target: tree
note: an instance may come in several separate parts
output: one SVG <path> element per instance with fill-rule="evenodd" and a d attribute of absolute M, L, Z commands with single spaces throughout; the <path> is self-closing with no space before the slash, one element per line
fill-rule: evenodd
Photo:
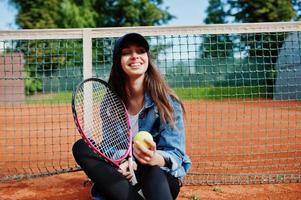
<path fill-rule="evenodd" d="M 207 57 L 225 57 L 232 56 L 232 43 L 230 38 L 229 35 L 217 35 L 213 34 L 215 35 L 205 35 L 204 38 L 201 48 L 201 52 L 202 56 Z M 207 16 L 204 21 L 207 24 L 222 24 L 226 23 L 226 13 L 224 9 L 224 2 L 220 0 L 209 0 L 209 6 L 206 10 Z"/>
<path fill-rule="evenodd" d="M 206 10 L 207 16 L 204 21 L 207 24 L 223 24 L 227 22 L 226 19 L 226 13 L 224 9 L 225 5 L 225 3 L 221 0 L 209 0 L 209 5 L 207 9 Z"/>
<path fill-rule="evenodd" d="M 228 58 L 233 56 L 232 43 L 232 39 L 230 35 L 226 34 L 207 34 L 202 37 L 204 38 L 200 47 L 200 52 L 199 59 L 195 59 L 196 72 L 200 74 L 198 77 L 202 84 L 208 85 L 212 85 L 216 84 L 216 81 L 220 79 L 220 74 L 223 74 L 227 66 L 226 64 L 228 60 Z M 207 16 L 204 21 L 207 24 L 223 24 L 227 22 L 226 17 L 225 6 L 224 1 L 220 0 L 209 0 L 209 6 L 206 10 Z M 222 71 L 223 73 L 218 73 Z"/>
<path fill-rule="evenodd" d="M 296 12 L 300 7 L 300 0 L 270 0 L 266 1 L 258 0 L 210 0 L 208 10 L 207 8 L 208 15 L 205 22 L 210 23 L 217 23 L 238 22 L 242 23 L 265 22 L 271 22 L 290 21 L 296 16 Z M 243 57 L 240 58 L 242 63 L 247 63 L 243 65 L 250 69 L 250 78 L 253 72 L 265 73 L 262 76 L 265 81 L 264 83 L 271 94 L 274 82 L 274 78 L 275 74 L 274 69 L 278 53 L 277 49 L 281 47 L 286 35 L 283 33 L 257 33 L 255 34 L 240 34 L 231 39 L 232 43 L 231 49 L 238 49 L 243 53 Z M 230 76 L 237 76 L 240 74 L 230 74 Z M 250 84 L 254 83 L 253 79 L 250 79 Z M 260 85 L 264 82 L 260 81 Z M 239 73 L 243 73 L 236 70 Z"/>
<path fill-rule="evenodd" d="M 17 25 L 23 29 L 63 28 L 107 27 L 126 26 L 140 26 L 160 25 L 166 23 L 174 17 L 169 13 L 167 8 L 161 8 L 163 0 L 25 0 L 10 0 L 10 3 L 16 7 L 18 11 L 16 19 Z M 61 68 L 66 68 L 77 65 L 82 65 L 82 59 L 81 45 L 81 41 L 77 40 L 36 40 L 38 41 L 19 42 L 17 46 L 27 57 L 27 62 L 25 66 L 26 73 L 28 77 L 26 77 L 26 89 L 27 93 L 32 93 L 41 89 L 41 81 L 40 76 L 52 76 Z M 97 56 L 102 58 L 109 55 L 105 53 L 104 46 L 111 46 L 110 41 L 103 39 L 97 39 L 92 45 L 104 44 L 96 51 Z"/>
<path fill-rule="evenodd" d="M 18 12 L 16 19 L 16 23 L 23 29 L 41 28 L 67 28 L 100 27 L 133 26 L 144 26 L 159 25 L 167 23 L 167 22 L 175 17 L 168 12 L 168 8 L 161 8 L 164 0 L 62 0 L 29 0 L 25 1 L 21 0 L 10 0 L 11 3 L 17 8 Z"/>
<path fill-rule="evenodd" d="M 292 3 L 296 13 L 296 17 L 293 19 L 297 20 L 300 20 L 301 18 L 301 1 L 299 0 L 292 0 Z"/>
<path fill-rule="evenodd" d="M 60 11 L 60 9 L 59 4 L 60 6 L 59 0 L 46 0 L 48 1 L 40 0 L 33 1 L 31 0 L 27 1 L 17 0 L 10 0 L 11 4 L 12 4 L 17 8 L 18 12 L 17 16 L 16 17 L 16 24 L 21 28 L 53 28 L 57 28 L 56 23 L 59 19 L 59 15 L 56 14 Z"/>
<path fill-rule="evenodd" d="M 245 22 L 243 23 L 252 22 L 271 22 L 290 21 L 295 15 L 294 8 L 293 10 L 292 0 L 270 0 L 266 1 L 262 0 L 227 0 L 230 7 L 228 11 L 228 15 L 234 17 L 234 22 Z"/>
<path fill-rule="evenodd" d="M 91 0 L 86 0 L 79 3 L 76 3 L 76 1 L 69 0 L 65 0 L 61 2 L 60 6 L 61 8 L 59 12 L 60 20 L 56 22 L 56 25 L 60 28 L 77 28 L 92 27 L 96 27 L 96 22 L 95 20 L 97 16 L 97 14 L 95 10 L 91 9 L 93 5 Z"/>
<path fill-rule="evenodd" d="M 110 26 L 114 27 L 127 26 L 141 26 L 160 25 L 166 23 L 174 17 L 168 11 L 160 8 L 163 2 L 159 0 L 119 0 L 109 0 L 105 1 L 103 6 L 98 5 L 94 6 L 98 14 L 97 27 L 105 27 Z"/>
<path fill-rule="evenodd" d="M 281 33 L 258 33 L 254 34 L 249 34 L 243 35 L 240 39 L 241 47 L 242 47 L 241 51 L 247 52 L 249 58 L 256 58 L 256 65 L 251 65 L 255 68 L 263 68 L 265 80 L 265 84 L 270 97 L 273 93 L 273 88 L 275 77 L 275 66 L 277 59 L 278 54 L 278 50 L 282 45 L 285 38 L 285 34 Z M 292 0 L 281 0 L 283 1 L 273 0 L 266 1 L 258 0 L 227 0 L 230 7 L 228 11 L 228 15 L 234 17 L 234 21 L 237 22 L 251 23 L 252 22 L 274 22 L 289 21 L 295 17 L 295 12 L 293 8 Z"/>

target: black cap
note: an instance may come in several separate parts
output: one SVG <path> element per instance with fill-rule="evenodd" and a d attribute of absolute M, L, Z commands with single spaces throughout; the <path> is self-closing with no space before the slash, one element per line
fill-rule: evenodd
<path fill-rule="evenodd" d="M 145 48 L 145 50 L 149 51 L 149 45 L 146 39 L 141 35 L 137 33 L 128 33 L 121 37 L 116 41 L 115 48 L 121 49 L 126 45 L 130 43 L 132 43 L 140 45 Z"/>
<path fill-rule="evenodd" d="M 138 33 L 128 33 L 121 37 L 116 40 L 113 52 L 113 56 L 114 56 L 113 60 L 114 60 L 120 57 L 121 52 L 122 48 L 123 48 L 127 45 L 131 43 L 140 45 L 140 46 L 144 47 L 146 51 L 149 51 L 149 45 L 147 41 L 143 36 Z"/>

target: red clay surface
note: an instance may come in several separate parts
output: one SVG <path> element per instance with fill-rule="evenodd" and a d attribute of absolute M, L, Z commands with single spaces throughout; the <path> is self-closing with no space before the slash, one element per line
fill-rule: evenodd
<path fill-rule="evenodd" d="M 237 184 L 271 182 L 255 174 L 265 174 L 269 175 L 280 174 L 292 175 L 287 182 L 300 182 L 301 164 L 301 101 L 291 101 L 251 100 L 212 101 L 185 101 L 186 115 L 187 152 L 193 161 L 191 173 L 203 174 L 200 176 L 188 176 L 187 183 L 200 184 L 226 184 L 233 183 Z M 74 125 L 70 105 L 17 105 L 8 107 L 0 107 L 0 177 L 21 174 L 27 174 L 39 172 L 51 172 L 64 168 L 74 167 L 75 163 L 70 151 L 73 143 L 79 136 Z M 48 177 L 38 178 L 27 180 L 0 183 L 0 199 L 88 199 L 87 194 L 89 188 L 82 185 L 86 177 L 80 172 Z M 228 185 L 202 186 L 184 186 L 178 199 L 294 199 L 301 199 L 300 184 L 288 184 Z M 254 174 L 254 177 L 236 179 L 238 174 Z M 283 182 L 285 177 L 279 176 L 272 183 Z"/>
<path fill-rule="evenodd" d="M 74 173 L 63 174 L 49 177 L 38 178 L 27 180 L 9 182 L 0 184 L 0 194 L 1 200 L 30 200 L 35 199 L 42 200 L 89 200 L 91 199 L 89 195 L 90 186 L 84 186 L 84 181 L 86 180 L 86 176 L 81 172 L 76 172 Z M 290 184 L 271 184 L 249 185 L 226 185 L 204 186 L 185 186 L 181 189 L 178 200 L 257 200 L 301 200 L 301 183 L 295 184 Z"/>

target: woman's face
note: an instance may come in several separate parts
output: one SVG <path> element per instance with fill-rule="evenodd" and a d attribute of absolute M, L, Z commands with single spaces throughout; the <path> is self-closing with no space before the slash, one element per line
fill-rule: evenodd
<path fill-rule="evenodd" d="M 121 52 L 121 65 L 123 70 L 127 76 L 127 77 L 131 79 L 132 78 L 134 79 L 139 77 L 144 76 L 145 73 L 148 67 L 149 61 L 148 55 L 144 47 L 139 46 L 135 44 L 130 44 L 123 48 Z"/>

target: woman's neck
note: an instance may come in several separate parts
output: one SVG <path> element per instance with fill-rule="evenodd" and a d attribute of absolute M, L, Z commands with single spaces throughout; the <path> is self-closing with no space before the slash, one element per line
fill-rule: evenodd
<path fill-rule="evenodd" d="M 131 80 L 127 86 L 127 87 L 129 94 L 127 105 L 128 112 L 133 115 L 137 114 L 143 107 L 144 103 L 144 87 L 143 80 L 139 79 L 134 79 L 136 80 Z"/>

